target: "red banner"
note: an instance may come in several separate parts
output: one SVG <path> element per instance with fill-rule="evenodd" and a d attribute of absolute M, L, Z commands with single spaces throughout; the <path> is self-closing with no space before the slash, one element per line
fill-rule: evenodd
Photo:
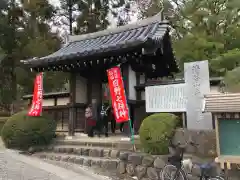
<path fill-rule="evenodd" d="M 43 92 L 43 74 L 42 72 L 38 74 L 35 79 L 34 86 L 34 91 L 32 101 L 31 107 L 28 113 L 28 116 L 41 116 L 42 112 L 42 108 Z"/>
<path fill-rule="evenodd" d="M 127 105 L 125 93 L 124 86 L 121 74 L 121 70 L 120 67 L 115 67 L 108 70 L 107 71 L 109 86 L 112 102 L 112 104 L 114 111 L 115 118 L 117 123 L 121 123 L 130 120 L 129 115 L 128 107 Z"/>

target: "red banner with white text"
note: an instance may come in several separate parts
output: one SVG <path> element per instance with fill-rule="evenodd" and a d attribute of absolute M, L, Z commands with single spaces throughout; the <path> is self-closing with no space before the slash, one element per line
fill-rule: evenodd
<path fill-rule="evenodd" d="M 28 113 L 28 116 L 41 116 L 42 112 L 42 108 L 43 94 L 43 74 L 42 72 L 38 74 L 35 79 L 34 84 L 34 89 L 32 101 L 31 107 Z"/>
<path fill-rule="evenodd" d="M 121 123 L 130 120 L 129 115 L 129 113 L 127 103 L 125 93 L 124 86 L 121 74 L 121 70 L 120 67 L 114 67 L 108 70 L 107 71 L 109 85 L 110 95 L 111 93 L 112 104 L 114 111 L 115 118 L 117 123 Z"/>

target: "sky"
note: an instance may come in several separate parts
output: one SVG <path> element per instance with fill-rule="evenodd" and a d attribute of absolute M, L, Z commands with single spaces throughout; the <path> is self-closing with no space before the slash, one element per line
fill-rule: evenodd
<path fill-rule="evenodd" d="M 52 5 L 59 6 L 60 5 L 59 0 L 49 0 L 49 1 Z"/>

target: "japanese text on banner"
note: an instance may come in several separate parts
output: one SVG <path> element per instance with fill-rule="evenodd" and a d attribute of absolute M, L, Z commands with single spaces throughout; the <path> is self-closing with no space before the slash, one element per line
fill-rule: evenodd
<path fill-rule="evenodd" d="M 41 73 L 37 75 L 35 79 L 34 86 L 34 90 L 32 102 L 31 107 L 28 113 L 28 116 L 41 116 L 42 110 L 42 102 L 43 90 L 43 86 L 42 82 L 43 80 L 43 76 L 42 78 L 43 74 Z"/>
<path fill-rule="evenodd" d="M 114 110 L 114 114 L 116 119 L 116 122 L 119 123 L 124 122 L 129 120 L 129 115 L 126 99 L 123 82 L 121 74 L 121 71 L 119 67 L 116 67 L 112 68 L 107 71 L 109 83 L 110 92 L 112 101 L 112 105 Z"/>

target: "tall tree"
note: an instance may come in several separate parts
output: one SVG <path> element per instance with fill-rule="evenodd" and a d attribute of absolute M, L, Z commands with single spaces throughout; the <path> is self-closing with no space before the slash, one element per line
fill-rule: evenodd
<path fill-rule="evenodd" d="M 239 1 L 231 0 L 187 0 L 179 4 L 179 1 L 174 1 L 178 7 L 178 11 L 173 23 L 176 29 L 175 34 L 176 34 L 175 47 L 176 54 L 181 66 L 185 62 L 203 60 L 209 60 L 210 64 L 210 70 L 212 75 L 224 75 L 226 71 L 235 68 L 240 54 L 237 50 L 240 46 L 236 39 L 239 39 L 239 18 L 240 20 L 239 9 L 240 5 Z"/>
<path fill-rule="evenodd" d="M 15 61 L 17 54 L 17 50 L 19 43 L 18 30 L 21 26 L 21 17 L 23 16 L 23 12 L 16 2 L 14 1 L 16 0 L 4 0 L 1 2 L 0 17 L 0 46 L 5 55 L 1 62 L 1 72 L 3 75 L 1 78 L 1 90 L 0 88 L 1 94 L 1 100 L 3 100 L 0 105 L 4 108 L 10 111 L 11 107 L 9 102 L 12 102 L 16 100 L 17 94 L 17 87 L 15 67 L 16 67 L 16 61 Z"/>
<path fill-rule="evenodd" d="M 0 92 L 0 107 L 10 110 L 11 105 L 17 98 L 20 91 L 16 91 L 18 87 L 24 92 L 32 93 L 34 73 L 31 73 L 28 68 L 22 66 L 20 59 L 43 56 L 57 50 L 60 46 L 60 41 L 56 34 L 52 33 L 47 21 L 52 17 L 54 10 L 47 1 L 37 0 L 32 0 L 17 2 L 13 0 L 6 0 L 1 2 L 0 19 L 0 47 L 4 55 L 1 59 L 0 68 L 0 75 L 1 73 L 0 81 L 1 85 Z M 62 86 L 64 78 L 59 78 L 58 82 L 56 76 L 60 75 L 55 73 L 47 73 L 45 81 L 47 91 L 51 91 L 53 88 L 57 88 Z M 55 81 L 51 80 L 55 78 Z"/>

